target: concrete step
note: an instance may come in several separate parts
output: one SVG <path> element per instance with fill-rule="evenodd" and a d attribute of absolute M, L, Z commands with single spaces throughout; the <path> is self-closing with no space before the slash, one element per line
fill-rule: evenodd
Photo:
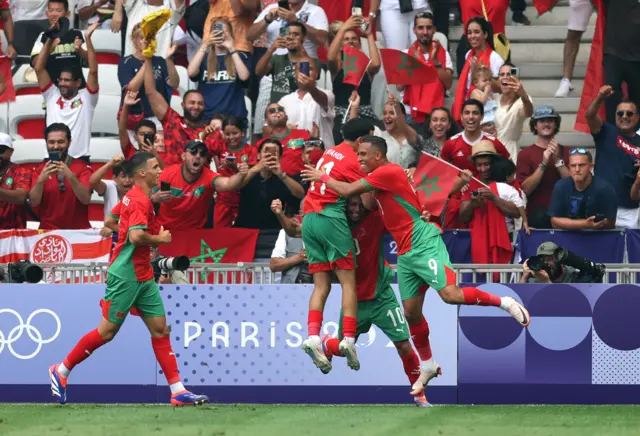
<path fill-rule="evenodd" d="M 560 132 L 556 137 L 557 141 L 562 145 L 568 147 L 579 147 L 594 148 L 595 146 L 592 135 L 576 132 Z M 528 132 L 523 134 L 518 144 L 522 148 L 526 147 L 536 142 L 536 136 Z"/>
<path fill-rule="evenodd" d="M 560 81 L 551 79 L 547 80 L 543 79 L 531 79 L 523 78 L 523 85 L 527 93 L 535 99 L 553 97 L 559 85 Z M 576 79 L 572 81 L 575 90 L 570 94 L 570 97 L 579 97 L 582 92 L 584 81 Z M 455 79 L 451 89 L 457 89 L 457 79 Z"/>
<path fill-rule="evenodd" d="M 568 5 L 561 5 L 555 7 L 552 11 L 548 12 L 541 16 L 538 16 L 536 9 L 532 6 L 527 6 L 525 13 L 532 23 L 533 26 L 546 25 L 562 26 L 566 29 L 568 23 L 569 9 Z M 512 24 L 512 15 L 511 11 L 507 11 L 507 25 Z M 595 13 L 591 16 L 589 24 L 591 25 L 595 25 L 596 19 L 596 15 Z"/>
<path fill-rule="evenodd" d="M 522 63 L 538 63 L 545 62 L 562 64 L 563 60 L 563 54 L 564 44 L 559 42 L 555 43 L 511 43 L 511 58 L 513 62 L 517 64 Z M 577 58 L 577 63 L 582 63 L 586 64 L 589 58 L 591 48 L 591 44 L 581 44 Z M 455 57 L 457 47 L 457 43 L 450 44 L 452 57 Z"/>
<path fill-rule="evenodd" d="M 565 26 L 555 25 L 538 25 L 534 20 L 532 26 L 520 26 L 510 25 L 506 26 L 506 34 L 512 44 L 515 42 L 543 42 L 547 43 L 554 42 L 559 42 L 564 43 L 567 35 L 566 22 Z M 450 42 L 459 41 L 463 33 L 463 29 L 460 25 L 450 29 Z M 595 26 L 589 26 L 583 35 L 582 40 L 583 44 L 591 42 L 595 31 Z"/>
<path fill-rule="evenodd" d="M 539 97 L 532 96 L 534 107 L 545 105 L 550 105 L 559 113 L 564 117 L 566 115 L 575 115 L 579 109 L 580 97 L 570 98 Z M 445 101 L 445 105 L 450 108 L 453 104 L 453 98 L 447 98 Z"/>
<path fill-rule="evenodd" d="M 520 76 L 525 82 L 529 79 L 542 79 L 549 80 L 553 79 L 559 81 L 563 76 L 563 66 L 562 61 L 546 62 L 536 62 L 532 60 L 528 60 L 521 62 L 514 62 L 520 69 Z M 580 80 L 585 78 L 586 72 L 586 62 L 577 62 L 574 69 L 574 80 Z"/>

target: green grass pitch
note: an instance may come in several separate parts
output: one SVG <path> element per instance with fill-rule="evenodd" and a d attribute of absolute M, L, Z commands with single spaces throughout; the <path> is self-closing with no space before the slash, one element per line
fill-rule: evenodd
<path fill-rule="evenodd" d="M 177 408 L 155 405 L 100 405 L 70 404 L 64 406 L 33 404 L 0 404 L 0 436 L 81 435 L 85 436 L 120 435 L 144 436 L 148 435 L 261 436 L 317 435 L 328 436 L 348 435 L 353 436 L 453 435 L 488 436 L 514 435 L 531 436 L 583 436 L 587 435 L 608 436 L 640 435 L 640 406 L 438 406 L 428 409 L 422 409 L 411 406 L 337 406 L 241 405 L 208 405 L 197 408 L 191 407 Z"/>

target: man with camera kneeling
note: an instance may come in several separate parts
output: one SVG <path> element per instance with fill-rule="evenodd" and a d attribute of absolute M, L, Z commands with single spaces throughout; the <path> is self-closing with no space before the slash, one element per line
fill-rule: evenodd
<path fill-rule="evenodd" d="M 529 283 L 601 283 L 605 272 L 605 266 L 602 264 L 597 264 L 577 255 L 566 249 L 558 247 L 554 242 L 544 242 L 538 247 L 536 256 L 529 257 L 523 264 L 523 274 L 520 280 L 520 284 Z"/>

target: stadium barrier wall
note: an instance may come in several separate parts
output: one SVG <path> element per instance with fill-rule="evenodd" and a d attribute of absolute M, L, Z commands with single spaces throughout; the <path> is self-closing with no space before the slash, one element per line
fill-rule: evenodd
<path fill-rule="evenodd" d="M 635 403 L 640 397 L 640 340 L 635 315 L 640 307 L 640 289 L 631 285 L 517 285 L 485 284 L 481 288 L 499 295 L 510 295 L 519 299 L 531 310 L 532 325 L 525 331 L 499 308 L 469 307 L 446 306 L 432 290 L 427 293 L 424 312 L 429 322 L 434 356 L 445 372 L 429 385 L 428 399 L 436 404 L 555 403 Z M 394 346 L 376 327 L 360 338 L 358 351 L 363 366 L 359 372 L 350 371 L 343 360 L 335 357 L 333 372 L 323 376 L 299 348 L 306 333 L 307 310 L 310 285 L 221 285 L 173 286 L 161 287 L 174 347 L 184 383 L 195 391 L 207 394 L 217 403 L 410 403 L 409 387 Z M 82 335 L 96 327 L 100 318 L 99 301 L 105 291 L 102 285 L 3 285 L 0 302 L 0 402 L 51 402 L 47 369 L 53 363 L 61 361 Z M 169 398 L 168 387 L 153 355 L 148 332 L 141 321 L 130 315 L 116 338 L 75 369 L 69 381 L 69 402 L 114 402 L 167 403 Z M 336 334 L 341 290 L 335 286 L 326 306 L 324 332 Z"/>

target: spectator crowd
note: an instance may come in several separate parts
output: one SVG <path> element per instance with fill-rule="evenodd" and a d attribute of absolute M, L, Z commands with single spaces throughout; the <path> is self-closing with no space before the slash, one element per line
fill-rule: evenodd
<path fill-rule="evenodd" d="M 451 1 L 433 0 L 310 1 L 300 0 L 79 0 L 73 4 L 77 23 L 72 20 L 69 0 L 14 0 L 0 4 L 8 57 L 31 65 L 46 108 L 43 159 L 37 166 L 12 163 L 14 137 L 0 133 L 0 229 L 21 229 L 34 219 L 45 229 L 90 229 L 89 211 L 93 191 L 104 199 L 104 217 L 133 184 L 124 162 L 139 150 L 154 153 L 163 169 L 158 188 L 152 197 L 160 223 L 168 230 L 238 227 L 279 230 L 282 215 L 297 216 L 307 188 L 300 175 L 305 165 L 316 165 L 325 150 L 342 142 L 357 143 L 363 138 L 354 135 L 367 122 L 368 132 L 386 139 L 389 160 L 405 168 L 410 178 L 419 165 L 421 153 L 431 154 L 459 168 L 461 181 L 451 193 L 441 215 L 430 218 L 446 229 L 470 229 L 474 263 L 511 262 L 514 234 L 521 229 L 593 230 L 640 227 L 640 154 L 638 80 L 640 7 L 636 1 L 605 2 L 607 21 L 603 47 L 605 83 L 584 113 L 596 146 L 563 147 L 559 135 L 563 119 L 551 105 L 535 105 L 508 54 L 499 45 L 510 3 L 514 23 L 529 25 L 523 1 L 488 1 L 490 15 L 485 17 L 481 0 L 459 0 L 464 31 L 453 60 L 448 39 Z M 121 32 L 122 44 L 117 74 L 122 96 L 116 117 L 121 152 L 101 167 L 92 163 L 92 124 L 100 96 L 101 70 L 95 47 L 97 29 Z M 399 50 L 432 68 L 435 80 L 426 84 L 385 85 L 380 35 L 386 48 Z M 571 1 L 563 73 L 556 98 L 569 96 L 579 41 L 593 12 L 590 1 Z M 279 272 L 299 266 L 306 260 L 302 243 L 281 233 L 271 262 Z M 354 63 L 344 51 L 348 47 L 364 52 L 370 60 L 358 86 L 344 82 Z M 145 23 L 149 14 L 171 11 L 150 37 Z M 535 143 L 520 148 L 523 127 L 535 135 Z M 478 191 L 466 188 L 472 175 L 486 186 Z M 181 112 L 170 101 L 180 92 Z M 622 98 L 625 81 L 629 98 Z"/>

